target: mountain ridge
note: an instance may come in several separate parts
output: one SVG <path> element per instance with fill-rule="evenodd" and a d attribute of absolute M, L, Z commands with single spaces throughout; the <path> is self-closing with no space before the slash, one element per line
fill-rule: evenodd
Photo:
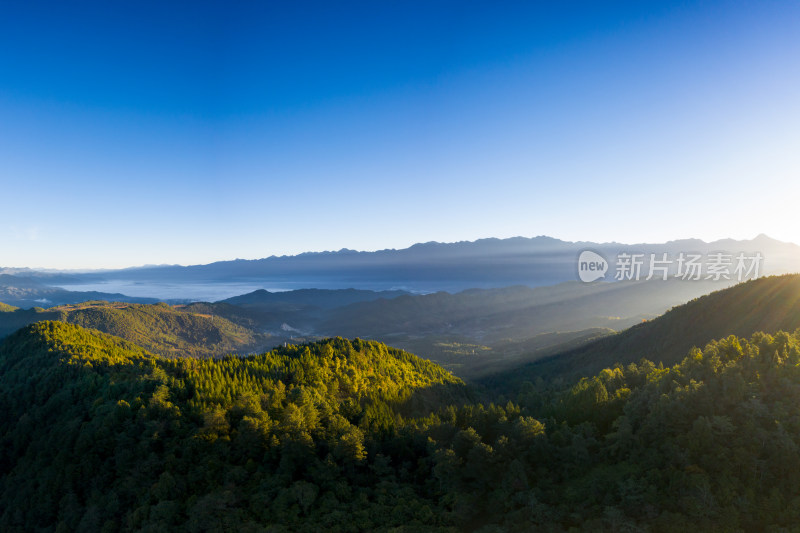
<path fill-rule="evenodd" d="M 339 250 L 221 261 L 198 265 L 154 267 L 136 267 L 129 269 L 96 273 L 49 275 L 50 283 L 65 287 L 79 283 L 87 284 L 121 280 L 146 284 L 229 283 L 234 281 L 262 283 L 266 286 L 284 286 L 288 288 L 349 288 L 379 290 L 397 288 L 414 292 L 458 291 L 469 288 L 487 288 L 513 285 L 544 286 L 577 279 L 577 259 L 582 250 L 591 249 L 603 255 L 611 265 L 609 276 L 613 276 L 615 259 L 621 253 L 641 253 L 646 259 L 652 254 L 666 253 L 673 259 L 683 252 L 696 252 L 707 254 L 721 251 L 764 255 L 761 274 L 778 274 L 796 271 L 800 262 L 800 246 L 772 239 L 762 234 L 753 239 L 743 240 L 724 239 L 708 242 L 697 239 L 686 239 L 661 243 L 596 243 L 585 241 L 565 241 L 547 236 L 479 239 L 474 241 L 416 243 L 406 248 L 369 251 Z"/>

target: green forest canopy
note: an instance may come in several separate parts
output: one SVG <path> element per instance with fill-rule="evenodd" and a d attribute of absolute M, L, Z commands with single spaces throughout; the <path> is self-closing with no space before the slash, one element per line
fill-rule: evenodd
<path fill-rule="evenodd" d="M 690 351 L 680 363 L 666 369 L 647 361 L 611 367 L 560 391 L 527 382 L 502 405 L 482 401 L 460 381 L 434 364 L 378 343 L 336 338 L 301 346 L 286 346 L 258 356 L 220 359 L 162 358 L 123 340 L 68 324 L 44 321 L 15 333 L 0 348 L 0 406 L 3 416 L 0 462 L 0 525 L 6 532 L 48 528 L 61 531 L 359 531 L 372 529 L 505 531 L 519 529 L 609 531 L 648 529 L 655 531 L 714 530 L 722 531 L 785 530 L 800 522 L 800 420 L 796 415 L 800 394 L 800 334 L 755 334 L 749 339 L 729 337 Z"/>

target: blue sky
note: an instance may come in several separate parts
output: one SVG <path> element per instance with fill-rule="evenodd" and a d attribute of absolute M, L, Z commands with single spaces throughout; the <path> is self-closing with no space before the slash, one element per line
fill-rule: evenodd
<path fill-rule="evenodd" d="M 800 4 L 796 2 L 499 2 L 225 3 L 141 2 L 3 2 L 0 31 L 0 182 L 4 196 L 0 233 L 0 265 L 63 268 L 101 268 L 160 263 L 190 264 L 319 250 L 400 248 L 419 242 L 548 234 L 566 240 L 657 242 L 679 238 L 751 238 L 760 233 L 800 243 L 796 204 L 800 196 Z"/>

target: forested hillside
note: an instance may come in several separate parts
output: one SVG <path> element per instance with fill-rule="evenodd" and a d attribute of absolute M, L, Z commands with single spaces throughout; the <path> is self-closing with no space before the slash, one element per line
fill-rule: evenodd
<path fill-rule="evenodd" d="M 405 428 L 401 412 L 410 416 L 448 401 L 467 401 L 463 383 L 432 363 L 376 343 L 336 339 L 302 347 L 290 346 L 259 356 L 219 360 L 157 357 L 125 341 L 60 322 L 41 322 L 12 335 L 0 349 L 0 409 L 3 413 L 0 497 L 0 525 L 5 531 L 57 526 L 67 531 L 134 530 L 144 527 L 166 530 L 185 523 L 189 530 L 253 529 L 259 524 L 300 524 L 312 513 L 316 524 L 343 522 L 352 512 L 365 525 L 397 506 L 410 505 L 405 513 L 426 513 L 414 491 L 388 491 L 379 507 L 364 509 L 363 503 L 378 498 L 372 482 L 383 440 Z M 417 453 L 425 450 L 425 440 L 411 439 L 397 449 L 398 469 L 411 477 Z"/>
<path fill-rule="evenodd" d="M 231 317 L 239 323 L 235 323 L 225 317 L 214 314 L 215 309 L 207 306 L 171 306 L 164 304 L 133 304 L 117 302 L 91 301 L 79 304 L 67 305 L 45 309 L 0 309 L 0 336 L 8 334 L 28 324 L 48 320 L 57 320 L 76 324 L 120 337 L 143 347 L 152 352 L 168 357 L 184 356 L 199 357 L 217 357 L 233 353 L 247 353 L 263 351 L 278 342 L 266 334 L 259 332 L 254 323 L 248 323 L 245 314 L 230 312 Z"/>
<path fill-rule="evenodd" d="M 800 335 L 756 333 L 750 340 L 730 337 L 689 353 L 678 365 L 666 369 L 646 361 L 612 368 L 560 390 L 527 383 L 515 397 L 498 405 L 475 396 L 456 378 L 430 362 L 374 342 L 333 339 L 302 346 L 287 346 L 259 356 L 220 359 L 160 358 L 123 340 L 64 323 L 43 321 L 10 336 L 0 348 L 0 527 L 5 531 L 355 531 L 372 530 L 421 531 L 563 531 L 572 527 L 585 531 L 752 531 L 787 530 L 800 520 L 800 426 L 794 414 L 800 398 Z"/>

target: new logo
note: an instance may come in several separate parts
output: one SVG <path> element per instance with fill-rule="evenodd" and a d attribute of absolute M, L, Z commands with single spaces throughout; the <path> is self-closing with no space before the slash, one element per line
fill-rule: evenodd
<path fill-rule="evenodd" d="M 586 282 L 591 282 L 603 278 L 608 270 L 609 266 L 605 258 L 599 254 L 590 250 L 584 250 L 580 255 L 578 259 L 578 274 L 581 281 Z"/>

